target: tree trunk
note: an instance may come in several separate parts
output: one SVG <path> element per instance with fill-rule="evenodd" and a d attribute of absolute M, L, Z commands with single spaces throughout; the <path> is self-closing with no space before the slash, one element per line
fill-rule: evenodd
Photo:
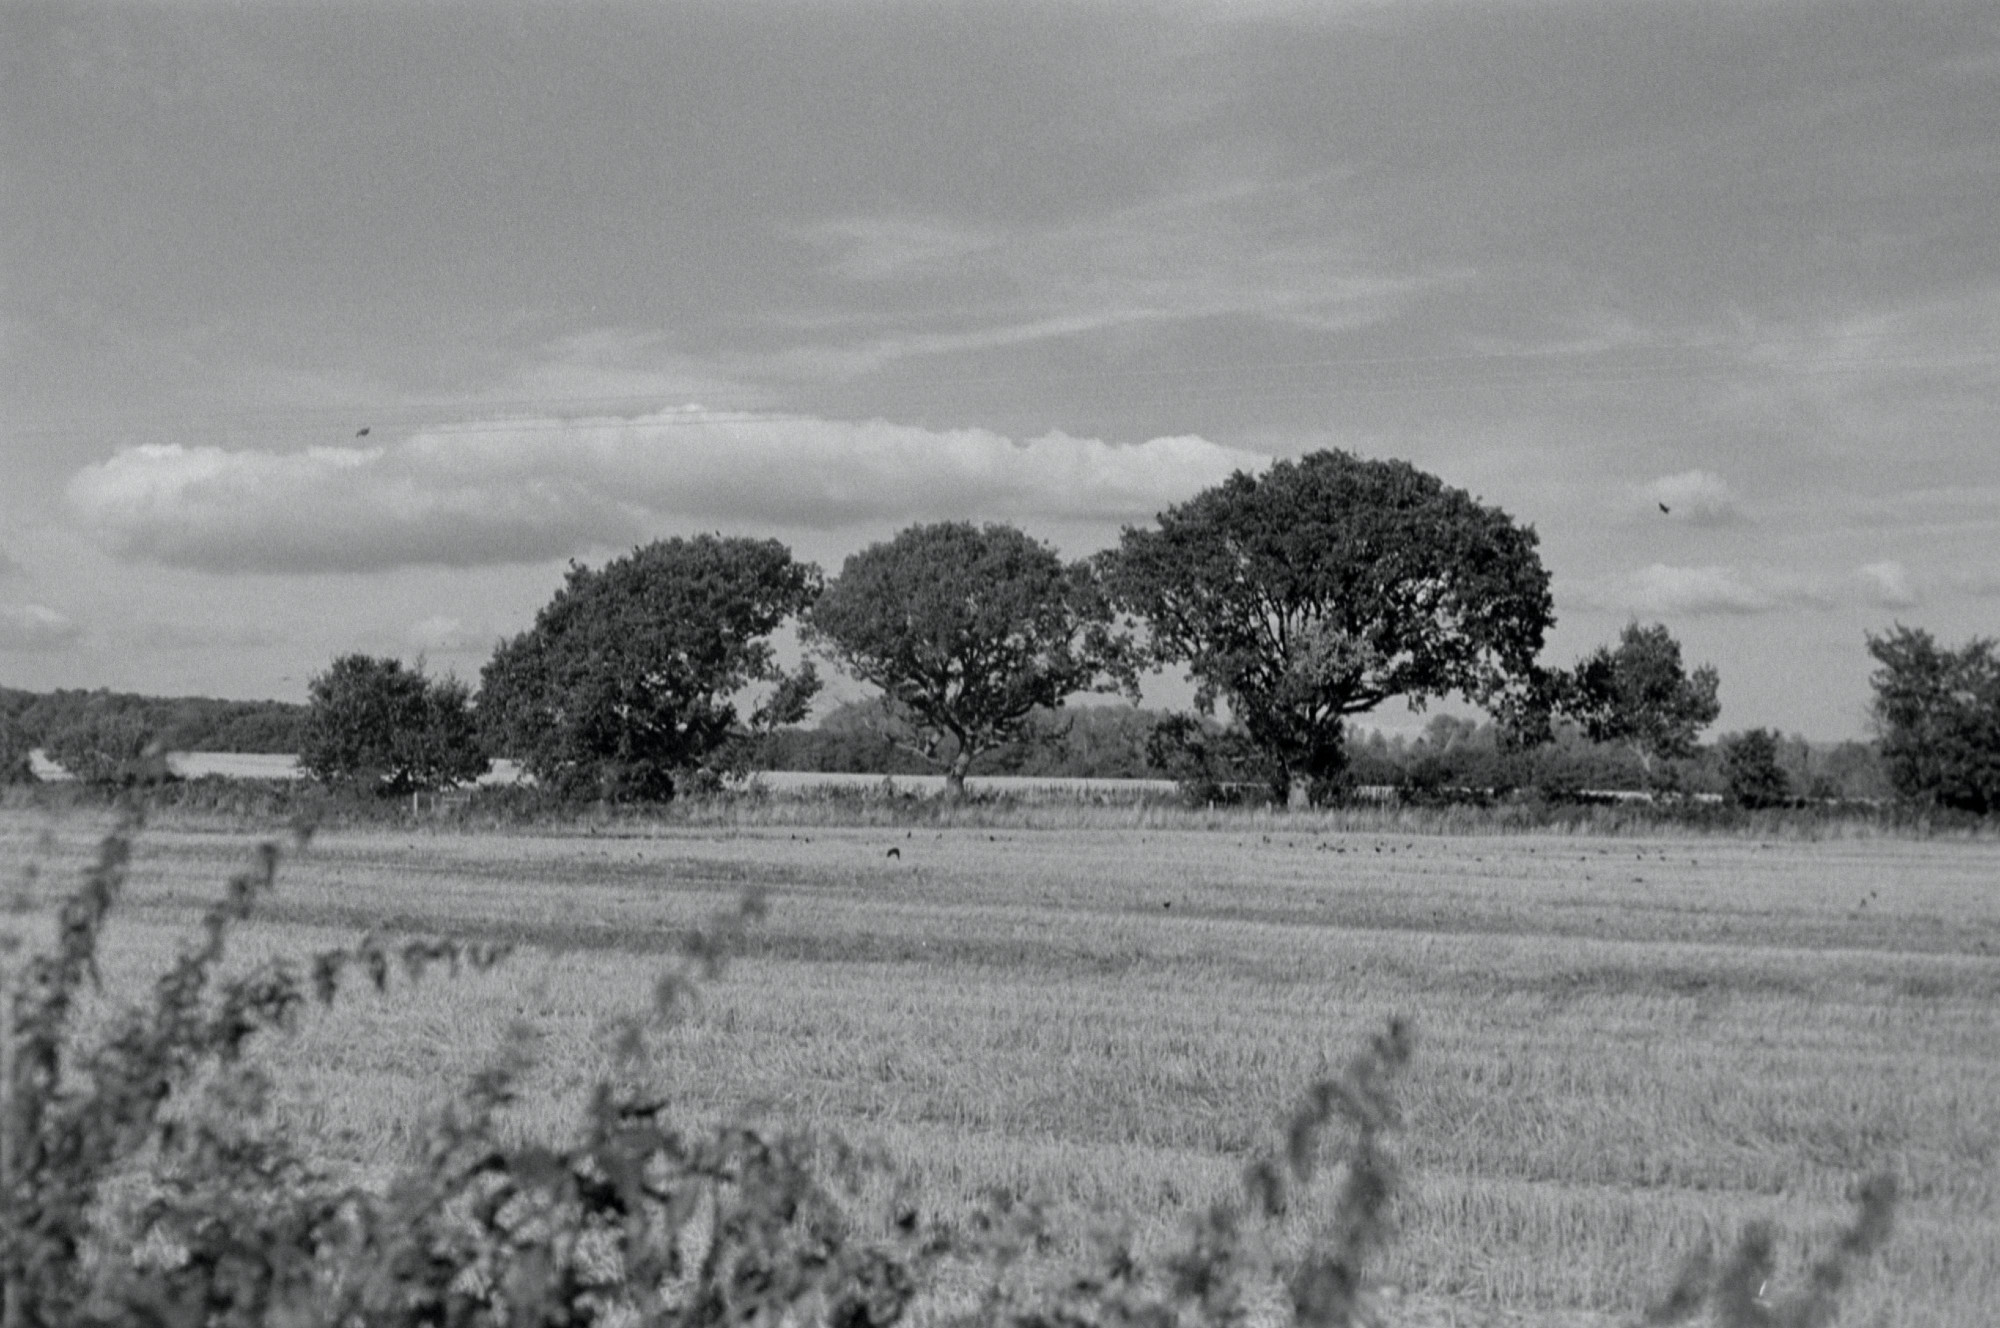
<path fill-rule="evenodd" d="M 966 791 L 965 785 L 967 776 L 974 754 L 968 747 L 961 745 L 959 752 L 954 756 L 945 774 L 945 799 L 953 803 L 964 799 Z"/>
<path fill-rule="evenodd" d="M 1347 757 L 1344 734 L 1338 728 L 1331 739 L 1317 735 L 1306 755 L 1304 771 L 1294 772 L 1289 793 L 1289 805 L 1316 807 L 1330 805 L 1344 796 L 1347 783 Z"/>

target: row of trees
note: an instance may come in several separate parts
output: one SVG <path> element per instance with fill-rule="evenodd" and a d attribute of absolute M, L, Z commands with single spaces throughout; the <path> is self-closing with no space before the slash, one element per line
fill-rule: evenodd
<path fill-rule="evenodd" d="M 1226 708 L 1258 777 L 1278 792 L 1320 801 L 1343 787 L 1347 720 L 1397 695 L 1422 702 L 1451 692 L 1525 717 L 1540 711 L 1548 689 L 1535 664 L 1553 610 L 1533 531 L 1414 467 L 1330 451 L 1276 464 L 1260 478 L 1239 474 L 1161 515 L 1155 528 L 1127 528 L 1117 549 L 1074 563 L 1010 526 L 950 522 L 916 526 L 850 557 L 830 585 L 776 542 L 714 536 L 659 541 L 595 570 L 577 565 L 529 630 L 502 644 L 481 674 L 477 717 L 492 750 L 517 757 L 538 780 L 570 795 L 666 798 L 685 771 L 738 758 L 754 735 L 803 718 L 820 682 L 810 662 L 789 673 L 778 667 L 769 636 L 791 619 L 813 650 L 882 692 L 902 745 L 942 770 L 954 794 L 981 753 L 1032 738 L 1037 717 L 1083 691 L 1122 691 L 1135 698 L 1145 668 L 1185 667 L 1204 717 Z M 367 724 L 361 715 L 309 721 L 302 762 L 331 779 L 428 777 L 384 753 L 320 740 Z M 314 680 L 315 714 L 342 701 L 329 676 Z M 738 713 L 738 697 L 755 687 L 765 696 L 748 717 Z"/>
<path fill-rule="evenodd" d="M 1184 668 L 1195 684 L 1195 713 L 1160 722 L 1147 737 L 1147 762 L 1194 785 L 1264 784 L 1279 799 L 1327 802 L 1353 783 L 1347 735 L 1352 718 L 1398 696 L 1417 707 L 1454 694 L 1490 711 L 1503 744 L 1518 751 L 1546 744 L 1560 725 L 1630 751 L 1650 781 L 1661 762 L 1685 761 L 1720 710 L 1713 667 L 1688 668 L 1665 626 L 1636 624 L 1568 670 L 1547 670 L 1537 661 L 1554 614 L 1533 530 L 1410 465 L 1325 451 L 1229 479 L 1122 536 L 1117 548 L 1074 563 L 1008 525 L 921 524 L 851 556 L 831 583 L 776 542 L 712 536 L 660 541 L 597 569 L 576 566 L 528 631 L 502 644 L 481 674 L 476 723 L 487 750 L 516 756 L 539 781 L 569 795 L 664 799 L 691 769 L 746 765 L 758 741 L 804 716 L 821 683 L 812 663 L 781 669 L 769 638 L 789 620 L 815 652 L 881 692 L 881 741 L 943 772 L 954 794 L 981 755 L 1046 737 L 1049 715 L 1078 693 L 1121 691 L 1135 698 L 1147 668 Z M 1869 645 L 1884 667 L 1876 682 L 1889 772 L 1900 792 L 1971 810 L 1992 810 L 1995 706 L 1991 642 L 1943 652 L 1924 634 L 1903 628 Z M 302 760 L 326 779 L 364 777 L 398 790 L 446 778 L 447 766 L 412 762 L 354 740 L 366 719 L 310 721 Z M 1780 797 L 1774 734 L 1742 737 L 1727 752 L 1731 788 L 1749 803 Z M 472 698 L 448 684 L 401 679 L 459 733 L 472 734 Z M 314 714 L 342 709 L 336 678 L 372 676 L 352 659 L 314 682 Z M 747 716 L 737 707 L 750 691 L 762 697 Z"/>
<path fill-rule="evenodd" d="M 799 620 L 809 646 L 882 694 L 888 740 L 942 771 L 954 794 L 982 754 L 1035 738 L 1043 717 L 1082 691 L 1137 691 L 1145 668 L 1183 667 L 1196 682 L 1195 710 L 1149 735 L 1154 765 L 1214 783 L 1263 782 L 1276 796 L 1323 802 L 1346 788 L 1348 721 L 1397 696 L 1416 704 L 1456 693 L 1505 716 L 1518 741 L 1534 742 L 1558 713 L 1573 715 L 1594 737 L 1628 739 L 1648 757 L 1680 755 L 1716 710 L 1713 670 L 1687 675 L 1664 628 L 1639 629 L 1568 674 L 1546 675 L 1536 663 L 1553 609 L 1533 530 L 1407 464 L 1326 451 L 1231 479 L 1162 514 L 1153 528 L 1127 528 L 1117 549 L 1074 563 L 1008 525 L 918 524 L 849 558 L 831 585 L 776 542 L 710 536 L 657 542 L 596 570 L 577 565 L 529 630 L 502 645 L 480 675 L 479 722 L 490 748 L 518 757 L 538 780 L 566 794 L 661 799 L 690 768 L 738 762 L 755 736 L 803 717 L 820 682 L 810 662 L 789 674 L 778 666 L 768 638 L 786 620 Z M 401 788 L 444 777 L 444 768 L 356 741 L 377 722 L 349 683 L 366 677 L 423 691 L 423 684 L 351 658 L 317 681 L 302 759 L 314 773 Z M 736 698 L 759 686 L 766 698 L 745 718 Z M 468 698 L 431 697 L 440 714 Z"/>
<path fill-rule="evenodd" d="M 1452 694 L 1488 710 L 1509 750 L 1535 749 L 1566 725 L 1594 742 L 1623 744 L 1651 780 L 1659 763 L 1685 760 L 1719 712 L 1715 670 L 1687 667 L 1665 626 L 1636 624 L 1568 670 L 1538 663 L 1553 606 L 1534 530 L 1410 465 L 1324 451 L 1227 480 L 1122 535 L 1117 547 L 1076 563 L 1008 525 L 918 524 L 849 558 L 831 583 L 776 541 L 712 536 L 658 541 L 596 569 L 576 565 L 528 630 L 501 644 L 482 671 L 478 691 L 368 656 L 346 656 L 314 680 L 299 749 L 303 766 L 323 779 L 405 792 L 475 776 L 491 754 L 514 756 L 543 784 L 569 797 L 670 798 L 690 771 L 746 766 L 760 741 L 804 717 L 821 683 L 812 662 L 781 668 L 771 636 L 792 621 L 812 652 L 880 691 L 882 741 L 944 773 L 954 794 L 981 755 L 1045 738 L 1065 700 L 1084 692 L 1137 692 L 1147 669 L 1184 669 L 1195 685 L 1195 712 L 1158 723 L 1146 737 L 1147 762 L 1194 785 L 1263 784 L 1276 798 L 1320 803 L 1342 795 L 1354 780 L 1347 735 L 1353 718 L 1399 696 L 1416 708 Z M 1948 652 L 1917 631 L 1872 638 L 1886 765 L 1901 792 L 1983 812 L 2000 802 L 2000 683 L 1990 641 Z M 1770 767 L 1760 737 L 1741 749 L 1742 788 Z"/>

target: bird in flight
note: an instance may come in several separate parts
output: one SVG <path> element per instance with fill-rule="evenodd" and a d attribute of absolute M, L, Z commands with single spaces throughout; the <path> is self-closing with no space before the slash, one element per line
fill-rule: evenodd
<path fill-rule="evenodd" d="M 365 437 L 370 434 L 371 430 L 370 426 L 363 426 L 356 432 L 356 437 Z"/>
<path fill-rule="evenodd" d="M 1660 511 L 1664 514 L 1670 514 L 1670 510 L 1671 510 L 1667 504 L 1663 502 L 1659 502 L 1658 505 Z"/>

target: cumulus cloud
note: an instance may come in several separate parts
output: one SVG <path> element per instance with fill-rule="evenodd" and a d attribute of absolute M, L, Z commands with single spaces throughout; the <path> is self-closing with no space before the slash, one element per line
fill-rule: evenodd
<path fill-rule="evenodd" d="M 1875 606 L 1891 609 L 1914 608 L 1922 602 L 1922 597 L 1913 584 L 1906 568 L 1899 562 L 1891 560 L 1868 564 L 1857 570 L 1856 579 L 1865 600 Z"/>
<path fill-rule="evenodd" d="M 1641 495 L 1647 504 L 1665 506 L 1672 518 L 1697 526 L 1712 527 L 1734 524 L 1746 519 L 1740 501 L 1724 479 L 1710 471 L 1696 469 L 1657 478 L 1641 488 Z"/>
<path fill-rule="evenodd" d="M 61 649 L 81 638 L 83 629 L 67 616 L 42 604 L 0 604 L 0 650 L 15 652 L 35 652 Z"/>
<path fill-rule="evenodd" d="M 1258 468 L 1267 457 L 1184 435 L 1125 445 L 1055 434 L 1020 442 L 983 429 L 935 430 L 886 423 L 727 414 L 690 407 L 640 418 L 510 420 L 443 427 L 379 446 L 311 449 L 290 453 L 160 443 L 127 449 L 72 476 L 67 495 L 73 517 L 114 553 L 131 560 L 227 572 L 369 571 L 409 565 L 470 566 L 543 560 L 642 539 L 672 517 L 701 524 L 827 529 L 878 521 L 946 518 L 1140 520 L 1237 470 Z"/>
<path fill-rule="evenodd" d="M 1655 564 L 1626 575 L 1584 583 L 1566 596 L 1576 607 L 1643 616 L 1760 614 L 1790 609 L 1830 607 L 1833 598 L 1801 579 L 1783 574 L 1718 565 L 1685 567 Z"/>

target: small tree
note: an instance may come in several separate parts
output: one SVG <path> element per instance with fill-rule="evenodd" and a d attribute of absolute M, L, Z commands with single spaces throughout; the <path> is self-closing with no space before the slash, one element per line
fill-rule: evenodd
<path fill-rule="evenodd" d="M 400 660 L 356 654 L 343 656 L 309 682 L 309 707 L 301 731 L 300 768 L 324 783 L 394 794 L 434 790 L 478 778 L 490 769 L 472 713 L 468 688 L 456 678 L 429 679 L 420 666 L 406 669 Z"/>
<path fill-rule="evenodd" d="M 530 630 L 503 644 L 481 673 L 480 720 L 495 753 L 518 757 L 536 779 L 564 795 L 663 800 L 674 797 L 676 775 L 719 761 L 735 765 L 747 758 L 750 734 L 802 719 L 820 683 L 810 663 L 790 675 L 778 667 L 768 638 L 783 622 L 807 608 L 820 589 L 817 568 L 797 562 L 778 541 L 706 535 L 657 541 L 595 570 L 576 564 Z M 772 684 L 772 691 L 745 724 L 732 698 L 757 682 Z"/>
<path fill-rule="evenodd" d="M 0 713 L 0 786 L 34 782 L 36 778 L 31 763 L 31 756 L 34 744 L 30 736 L 11 714 Z"/>
<path fill-rule="evenodd" d="M 1837 744 L 1820 758 L 1815 778 L 1823 783 L 1825 795 L 1843 799 L 1875 800 L 1887 797 L 1892 791 L 1884 772 L 1881 755 L 1875 744 L 1850 740 Z"/>
<path fill-rule="evenodd" d="M 1931 633 L 1898 625 L 1889 634 L 1867 637 L 1868 649 L 1881 666 L 1872 676 L 1874 713 L 1882 762 L 1893 789 L 1905 799 L 1981 814 L 2000 812 L 2000 642 L 1976 637 L 1957 650 L 1939 646 Z"/>
<path fill-rule="evenodd" d="M 1655 780 L 1657 761 L 1686 759 L 1694 753 L 1699 732 L 1719 716 L 1718 675 L 1714 667 L 1705 664 L 1689 674 L 1684 668 L 1679 644 L 1662 623 L 1644 627 L 1635 622 L 1626 626 L 1616 647 L 1602 647 L 1580 662 L 1565 678 L 1559 705 L 1580 722 L 1591 740 L 1624 744 L 1637 756 L 1649 784 Z"/>
<path fill-rule="evenodd" d="M 45 755 L 79 781 L 92 784 L 129 784 L 162 778 L 168 773 L 155 731 L 137 714 L 111 707 L 93 706 L 49 735 L 43 746 Z"/>
<path fill-rule="evenodd" d="M 1209 716 L 1173 712 L 1157 719 L 1149 731 L 1146 752 L 1147 764 L 1174 780 L 1183 799 L 1196 806 L 1237 804 L 1245 800 L 1246 786 L 1260 797 L 1278 785 L 1267 754 L 1239 725 L 1223 724 Z"/>
<path fill-rule="evenodd" d="M 1534 531 L 1404 462 L 1363 460 L 1337 450 L 1274 464 L 1261 478 L 1240 473 L 1159 516 L 1157 530 L 1125 529 L 1119 550 L 1108 558 L 1111 586 L 1120 605 L 1148 623 L 1154 660 L 1187 666 L 1195 682 L 1197 710 L 1210 715 L 1221 700 L 1265 756 L 1274 794 L 1283 799 L 1300 787 L 1316 802 L 1336 795 L 1344 783 L 1346 719 L 1399 695 L 1415 706 L 1452 692 L 1499 710 L 1537 678 L 1534 661 L 1552 617 L 1548 575 L 1539 561 Z"/>
<path fill-rule="evenodd" d="M 1760 728 L 1746 731 L 1722 743 L 1723 768 L 1730 804 L 1740 807 L 1758 809 L 1784 805 L 1792 795 L 1791 780 L 1779 760 L 1780 737 L 1770 729 Z"/>
<path fill-rule="evenodd" d="M 1112 628 L 1112 611 L 1088 564 L 1065 564 L 1054 549 L 1009 526 L 948 523 L 913 526 L 848 558 L 809 616 L 807 635 L 850 674 L 881 689 L 908 726 L 904 745 L 945 773 L 948 796 L 962 796 L 967 771 L 981 753 L 1037 737 L 1036 711 L 1056 708 L 1080 690 L 1137 689 L 1128 649 Z"/>

